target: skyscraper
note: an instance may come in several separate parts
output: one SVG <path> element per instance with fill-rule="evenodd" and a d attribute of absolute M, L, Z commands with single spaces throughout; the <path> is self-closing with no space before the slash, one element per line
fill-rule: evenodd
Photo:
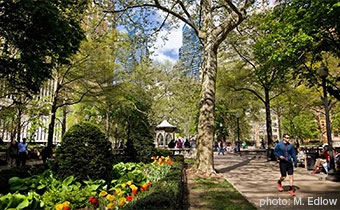
<path fill-rule="evenodd" d="M 185 24 L 182 29 L 182 46 L 179 50 L 179 59 L 181 63 L 183 70 L 186 74 L 188 76 L 194 77 L 197 80 L 201 79 L 200 78 L 200 69 L 202 65 L 203 59 L 203 49 L 201 44 L 197 36 L 192 28 L 186 24 Z"/>

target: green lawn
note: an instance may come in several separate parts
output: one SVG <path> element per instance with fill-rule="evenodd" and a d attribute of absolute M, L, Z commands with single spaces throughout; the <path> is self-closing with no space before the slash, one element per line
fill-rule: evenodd
<path fill-rule="evenodd" d="M 198 209 L 235 210 L 247 210 L 256 209 L 256 207 L 247 200 L 229 183 L 223 178 L 188 178 L 188 186 L 190 193 L 189 197 L 190 207 L 194 209 Z"/>

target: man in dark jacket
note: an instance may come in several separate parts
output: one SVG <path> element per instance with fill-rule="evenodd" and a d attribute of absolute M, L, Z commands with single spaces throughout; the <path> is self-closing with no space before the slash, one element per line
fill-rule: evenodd
<path fill-rule="evenodd" d="M 283 135 L 284 139 L 282 141 L 277 144 L 274 150 L 274 154 L 278 159 L 279 157 L 279 163 L 281 175 L 280 179 L 278 181 L 278 188 L 281 193 L 283 190 L 281 183 L 286 177 L 288 171 L 289 179 L 289 193 L 294 196 L 295 196 L 295 194 L 293 188 L 292 189 L 293 183 L 293 170 L 292 159 L 291 161 L 292 157 L 294 161 L 294 166 L 297 167 L 297 159 L 295 151 L 293 145 L 289 143 L 290 138 L 288 134 Z"/>

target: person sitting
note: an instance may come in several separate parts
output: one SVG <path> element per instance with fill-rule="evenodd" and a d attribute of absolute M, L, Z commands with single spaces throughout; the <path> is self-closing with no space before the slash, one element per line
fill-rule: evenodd
<path fill-rule="evenodd" d="M 298 152 L 297 157 L 298 162 L 300 165 L 304 165 L 305 157 L 305 155 L 303 151 L 299 148 L 298 147 L 297 152 Z"/>
<path fill-rule="evenodd" d="M 336 151 L 334 160 L 335 164 L 335 168 L 338 172 L 340 169 L 340 154 L 338 151 L 337 153 Z"/>
<path fill-rule="evenodd" d="M 311 173 L 313 174 L 321 172 L 322 168 L 324 168 L 327 163 L 328 163 L 329 157 L 329 151 L 327 149 L 323 149 L 325 150 L 323 151 L 321 157 L 323 158 L 318 158 L 317 157 L 316 162 L 314 166 L 314 171 Z M 327 173 L 328 170 L 329 169 L 325 169 Z"/>

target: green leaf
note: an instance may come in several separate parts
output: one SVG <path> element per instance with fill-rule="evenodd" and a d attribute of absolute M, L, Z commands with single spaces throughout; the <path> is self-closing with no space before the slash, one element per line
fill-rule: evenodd
<path fill-rule="evenodd" d="M 8 183 L 11 185 L 15 184 L 19 184 L 22 183 L 21 179 L 18 177 L 13 177 L 9 179 Z"/>
<path fill-rule="evenodd" d="M 74 177 L 72 176 L 67 177 L 65 180 L 64 180 L 62 184 L 63 186 L 67 186 L 71 184 L 74 180 Z"/>
<path fill-rule="evenodd" d="M 29 206 L 29 202 L 27 198 L 19 204 L 16 208 L 17 209 L 21 209 L 25 208 Z"/>

